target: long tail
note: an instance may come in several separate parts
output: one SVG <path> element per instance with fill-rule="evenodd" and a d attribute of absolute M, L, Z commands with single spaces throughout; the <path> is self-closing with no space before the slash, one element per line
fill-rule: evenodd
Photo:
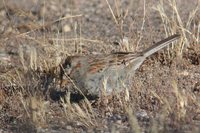
<path fill-rule="evenodd" d="M 147 57 L 151 55 L 161 49 L 167 46 L 171 43 L 176 40 L 181 36 L 177 34 L 176 34 L 174 35 L 173 35 L 161 41 L 160 41 L 148 48 L 142 52 L 145 57 Z"/>

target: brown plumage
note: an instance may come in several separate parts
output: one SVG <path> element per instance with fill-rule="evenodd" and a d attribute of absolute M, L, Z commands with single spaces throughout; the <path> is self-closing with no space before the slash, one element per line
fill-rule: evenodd
<path fill-rule="evenodd" d="M 68 75 L 79 89 L 85 94 L 99 95 L 103 87 L 108 95 L 109 94 L 114 90 L 118 92 L 122 91 L 124 87 L 124 84 L 127 88 L 128 87 L 133 76 L 134 76 L 135 70 L 139 68 L 146 58 L 163 48 L 167 46 L 171 43 L 179 38 L 181 36 L 176 34 L 169 37 L 161 41 L 156 43 L 150 47 L 143 51 L 138 53 L 128 52 L 119 52 L 108 54 L 93 55 L 81 56 L 71 56 L 66 59 L 64 64 L 62 64 L 63 72 L 62 70 L 61 77 L 62 81 L 64 81 L 63 76 L 64 78 L 67 74 Z M 106 80 L 106 84 L 103 85 L 103 84 Z"/>

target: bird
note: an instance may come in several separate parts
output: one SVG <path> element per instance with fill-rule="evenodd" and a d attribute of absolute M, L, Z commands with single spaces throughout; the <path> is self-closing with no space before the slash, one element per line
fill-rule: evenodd
<path fill-rule="evenodd" d="M 165 39 L 158 42 L 141 52 L 118 52 L 106 54 L 88 55 L 80 55 L 68 56 L 65 60 L 60 66 L 61 67 L 60 78 L 60 85 L 65 87 L 70 82 L 72 82 L 74 87 L 78 88 L 81 93 L 85 95 L 91 95 L 100 96 L 103 91 L 106 95 L 110 95 L 114 92 L 120 92 L 127 88 L 131 86 L 131 82 L 136 70 L 140 67 L 147 57 L 151 56 L 151 55 L 167 46 L 179 38 L 180 36 L 179 34 L 175 34 L 170 36 Z"/>

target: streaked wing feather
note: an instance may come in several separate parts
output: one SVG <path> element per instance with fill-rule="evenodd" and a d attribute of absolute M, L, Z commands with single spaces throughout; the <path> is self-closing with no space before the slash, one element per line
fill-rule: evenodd
<path fill-rule="evenodd" d="M 127 65 L 133 60 L 137 57 L 141 55 L 140 53 L 124 52 L 115 52 L 117 53 L 108 54 L 107 56 L 99 57 L 98 58 L 92 57 L 92 58 L 89 63 L 90 64 L 89 67 L 90 65 L 89 71 L 93 73 L 95 73 L 95 72 L 104 70 L 106 67 L 115 66 L 117 67 L 118 66 L 122 64 Z"/>

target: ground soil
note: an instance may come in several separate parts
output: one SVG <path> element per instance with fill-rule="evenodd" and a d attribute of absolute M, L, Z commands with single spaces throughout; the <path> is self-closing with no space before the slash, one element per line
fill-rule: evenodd
<path fill-rule="evenodd" d="M 178 18 L 170 5 L 169 1 L 165 2 L 154 0 L 148 1 L 130 0 L 132 1 L 108 0 L 96 0 L 60 0 L 56 1 L 52 0 L 47 1 L 27 0 L 0 0 L 0 131 L 11 132 L 92 132 L 200 132 L 200 43 L 198 39 L 200 22 L 199 9 L 192 18 L 191 23 L 187 25 L 189 15 L 198 6 L 198 1 L 176 0 L 177 8 L 182 24 L 185 28 L 184 33 L 181 27 Z M 180 45 L 160 51 L 147 59 L 136 73 L 131 87 L 128 94 L 124 90 L 122 93 L 100 98 L 88 97 L 89 102 L 78 94 L 71 94 L 70 101 L 66 88 L 59 86 L 59 65 L 67 56 L 76 55 L 101 54 L 109 53 L 119 51 L 132 51 L 137 52 L 142 50 L 171 34 L 175 34 L 176 32 L 182 35 L 181 39 L 177 41 Z M 167 19 L 163 21 L 163 19 L 157 9 L 159 4 L 163 9 Z M 123 47 L 123 43 L 127 43 L 128 47 Z M 184 44 L 183 49 L 179 47 Z"/>

